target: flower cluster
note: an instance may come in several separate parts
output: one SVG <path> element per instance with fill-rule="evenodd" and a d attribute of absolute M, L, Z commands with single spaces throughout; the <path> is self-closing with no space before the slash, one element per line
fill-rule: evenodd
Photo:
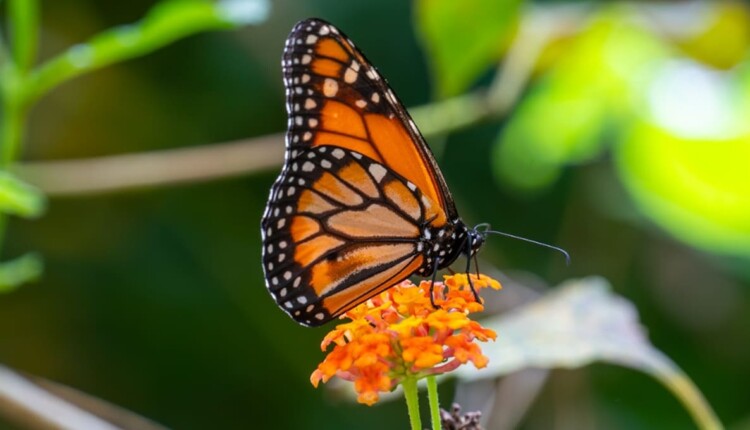
<path fill-rule="evenodd" d="M 320 381 L 326 382 L 334 376 L 353 382 L 360 403 L 372 405 L 379 399 L 379 392 L 390 391 L 406 377 L 418 378 L 448 372 L 470 361 L 478 368 L 486 366 L 488 360 L 475 341 L 495 340 L 496 334 L 468 317 L 470 313 L 482 311 L 484 306 L 476 301 L 466 274 L 445 276 L 444 282 L 436 282 L 433 287 L 434 307 L 430 299 L 431 281 L 423 281 L 418 285 L 405 281 L 359 305 L 341 317 L 352 320 L 338 326 L 326 335 L 320 347 L 325 352 L 331 344 L 336 344 L 311 376 L 311 383 L 317 387 Z M 483 275 L 469 275 L 475 288 L 502 288 L 498 282 Z"/>

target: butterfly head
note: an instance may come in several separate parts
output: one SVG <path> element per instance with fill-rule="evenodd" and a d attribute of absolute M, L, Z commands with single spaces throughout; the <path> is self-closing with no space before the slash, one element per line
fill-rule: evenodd
<path fill-rule="evenodd" d="M 486 238 L 486 232 L 479 229 L 476 227 L 472 229 L 468 229 L 467 235 L 470 246 L 470 254 L 471 256 L 475 255 L 484 243 Z"/>

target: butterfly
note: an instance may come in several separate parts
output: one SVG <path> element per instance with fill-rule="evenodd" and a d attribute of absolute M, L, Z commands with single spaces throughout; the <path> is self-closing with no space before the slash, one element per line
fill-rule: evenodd
<path fill-rule="evenodd" d="M 286 41 L 282 62 L 288 117 L 285 160 L 281 173 L 272 187 L 262 220 L 263 266 L 267 288 L 279 306 L 301 325 L 318 326 L 342 314 L 358 304 L 413 275 L 434 278 L 438 269 L 446 268 L 462 254 L 471 257 L 484 242 L 484 233 L 467 227 L 459 218 L 451 193 L 430 149 L 404 107 L 379 73 L 345 35 L 331 24 L 319 19 L 307 19 L 296 24 Z"/>

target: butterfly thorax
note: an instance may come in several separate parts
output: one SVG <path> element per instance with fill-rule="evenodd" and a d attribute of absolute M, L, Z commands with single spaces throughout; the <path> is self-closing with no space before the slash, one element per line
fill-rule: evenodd
<path fill-rule="evenodd" d="M 483 242 L 483 237 L 475 231 L 468 228 L 459 218 L 439 227 L 428 225 L 424 227 L 417 248 L 423 255 L 425 261 L 417 272 L 420 276 L 430 277 L 436 269 L 442 269 L 451 265 L 461 254 L 475 253 Z"/>

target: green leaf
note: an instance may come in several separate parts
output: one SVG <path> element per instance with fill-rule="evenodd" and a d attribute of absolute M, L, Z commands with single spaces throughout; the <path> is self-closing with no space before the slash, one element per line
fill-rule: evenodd
<path fill-rule="evenodd" d="M 246 24 L 254 24 L 264 21 L 270 7 L 267 0 L 227 0 L 216 2 L 196 0 L 167 0 L 156 4 L 140 22 L 111 29 L 93 37 L 89 42 L 73 46 L 62 54 L 50 60 L 30 75 L 25 91 L 27 102 L 34 100 L 61 83 L 65 81 L 111 64 L 147 54 L 178 40 L 203 31 L 234 28 Z"/>
<path fill-rule="evenodd" d="M 0 212 L 16 215 L 28 218 L 32 218 L 40 216 L 44 211 L 46 207 L 46 199 L 43 193 L 37 188 L 22 181 L 6 171 L 0 171 Z"/>
<path fill-rule="evenodd" d="M 679 239 L 692 245 L 713 252 L 750 257 L 750 135 L 724 139 L 690 138 L 676 135 L 656 125 L 643 122 L 635 127 L 618 147 L 615 156 L 619 176 L 643 213 L 664 229 Z"/>
<path fill-rule="evenodd" d="M 508 314 L 494 317 L 482 321 L 483 326 L 495 330 L 498 335 L 497 341 L 482 346 L 482 350 L 489 358 L 489 365 L 480 371 L 470 366 L 459 367 L 453 374 L 466 383 L 482 379 L 494 379 L 525 368 L 577 368 L 599 361 L 611 363 L 632 368 L 651 375 L 667 387 L 674 395 L 680 399 L 703 429 L 720 429 L 721 424 L 697 388 L 672 360 L 650 344 L 639 321 L 635 307 L 625 299 L 611 293 L 609 284 L 602 278 L 593 277 L 567 282 L 537 301 L 519 308 Z"/>
<path fill-rule="evenodd" d="M 43 262 L 40 256 L 35 253 L 27 253 L 15 259 L 0 263 L 0 293 L 11 291 L 21 285 L 37 279 L 40 277 L 43 271 Z"/>
<path fill-rule="evenodd" d="M 601 13 L 578 37 L 562 58 L 522 101 L 498 137 L 493 154 L 494 172 L 499 182 L 529 191 L 540 189 L 554 182 L 565 165 L 580 163 L 593 159 L 601 153 L 606 131 L 627 122 L 642 106 L 642 81 L 653 75 L 654 66 L 670 56 L 669 50 L 657 37 L 628 21 L 622 20 L 619 7 Z"/>
<path fill-rule="evenodd" d="M 522 0 L 468 0 L 464 1 L 446 0 L 416 0 L 416 28 L 428 54 L 428 59 L 434 76 L 437 95 L 442 98 L 458 94 L 467 88 L 484 72 L 501 57 L 515 28 L 519 15 L 519 11 Z"/>

